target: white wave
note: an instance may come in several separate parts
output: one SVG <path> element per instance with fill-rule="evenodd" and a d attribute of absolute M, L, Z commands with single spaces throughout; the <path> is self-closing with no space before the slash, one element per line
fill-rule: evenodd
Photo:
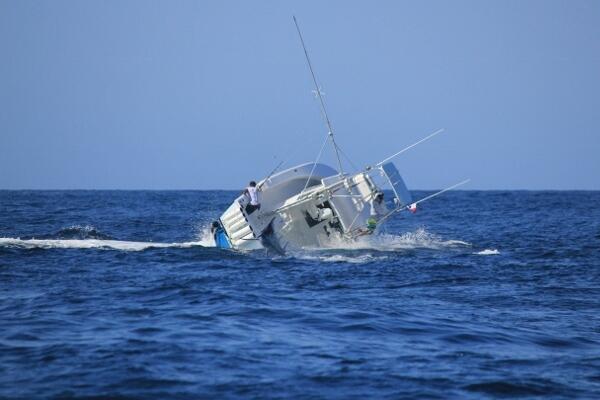
<path fill-rule="evenodd" d="M 335 255 L 325 255 L 321 256 L 315 255 L 300 255 L 295 257 L 303 260 L 312 260 L 331 263 L 338 263 L 343 262 L 355 264 L 361 264 L 384 260 L 389 257 L 383 256 L 375 256 L 368 254 L 366 254 L 355 256 L 337 254 Z"/>
<path fill-rule="evenodd" d="M 500 253 L 500 251 L 496 249 L 485 249 L 483 250 L 472 254 L 479 255 L 499 255 Z"/>
<path fill-rule="evenodd" d="M 111 249 L 129 251 L 139 251 L 151 248 L 187 248 L 195 246 L 203 246 L 202 242 L 163 243 L 149 242 L 120 241 L 116 240 L 84 239 L 30 239 L 8 238 L 0 238 L 0 246 L 30 249 L 38 248 L 45 249 L 90 249 L 94 248 L 105 249 Z"/>
<path fill-rule="evenodd" d="M 197 243 L 205 247 L 216 247 L 216 246 L 211 230 L 209 226 L 200 226 L 199 231 L 197 235 Z"/>
<path fill-rule="evenodd" d="M 379 234 L 360 237 L 353 241 L 349 241 L 341 240 L 334 242 L 330 248 L 335 249 L 340 249 L 361 250 L 366 249 L 384 251 L 406 250 L 423 248 L 428 249 L 440 249 L 458 247 L 471 247 L 470 243 L 459 240 L 443 240 L 440 236 L 427 232 L 423 227 L 414 232 L 407 232 L 401 235 L 385 234 Z"/>
<path fill-rule="evenodd" d="M 92 225 L 87 224 L 85 225 L 74 224 L 66 227 L 60 230 L 75 230 L 88 233 L 88 232 L 97 231 L 96 227 Z"/>

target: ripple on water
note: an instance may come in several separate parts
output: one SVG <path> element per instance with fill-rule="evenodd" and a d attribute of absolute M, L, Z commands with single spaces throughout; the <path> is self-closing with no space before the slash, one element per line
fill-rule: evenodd
<path fill-rule="evenodd" d="M 494 396 L 510 397 L 521 396 L 544 396 L 573 394 L 573 391 L 555 382 L 547 380 L 524 381 L 516 380 L 506 381 L 508 380 L 500 380 L 496 381 L 489 381 L 470 384 L 463 387 L 469 391 L 483 393 Z"/>
<path fill-rule="evenodd" d="M 419 213 L 390 220 L 387 234 L 337 248 L 303 251 L 274 259 L 261 251 L 241 252 L 209 248 L 210 234 L 206 227 L 237 194 L 232 192 L 0 192 L 0 264 L 0 398 L 343 398 L 597 398 L 600 386 L 599 317 L 598 233 L 600 229 L 600 192 L 461 192 L 439 197 Z"/>

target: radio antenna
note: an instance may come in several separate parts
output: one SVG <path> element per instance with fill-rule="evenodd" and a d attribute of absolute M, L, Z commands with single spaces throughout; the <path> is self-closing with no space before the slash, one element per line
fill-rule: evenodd
<path fill-rule="evenodd" d="M 326 124 L 328 131 L 328 135 L 331 141 L 334 148 L 338 164 L 339 170 L 341 175 L 343 175 L 343 171 L 340 157 L 339 153 L 339 149 L 335 141 L 333 130 L 330 120 L 327 113 L 321 90 L 320 89 L 311 63 L 310 58 L 301 33 L 297 20 L 294 15 L 293 18 L 305 55 L 307 62 L 312 78 L 313 82 L 315 86 L 316 94 L 319 100 L 322 114 Z"/>

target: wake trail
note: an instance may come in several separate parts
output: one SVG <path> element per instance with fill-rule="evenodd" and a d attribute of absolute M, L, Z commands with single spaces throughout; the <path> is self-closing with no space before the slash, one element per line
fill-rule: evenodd
<path fill-rule="evenodd" d="M 203 241 L 175 243 L 145 242 L 128 241 L 93 239 L 30 239 L 8 238 L 0 238 L 0 247 L 7 247 L 27 249 L 33 249 L 37 248 L 44 249 L 109 249 L 127 251 L 140 251 L 152 248 L 189 248 L 197 246 L 204 247 L 210 247 Z"/>
<path fill-rule="evenodd" d="M 4 237 L 0 238 L 0 247 L 28 249 L 97 249 L 131 251 L 142 251 L 147 249 L 160 248 L 181 248 L 204 247 L 215 247 L 209 228 L 205 228 L 200 231 L 196 240 L 187 242 L 152 242 L 130 241 L 118 240 L 110 238 L 105 238 L 97 229 L 92 226 L 84 226 L 74 225 L 60 230 L 57 234 L 58 238 L 31 239 L 27 239 Z M 74 235 L 76 238 L 61 238 L 64 234 Z"/>

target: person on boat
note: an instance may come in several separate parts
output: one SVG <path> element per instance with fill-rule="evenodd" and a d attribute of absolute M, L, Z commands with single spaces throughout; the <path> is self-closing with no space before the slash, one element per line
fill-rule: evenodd
<path fill-rule="evenodd" d="M 380 191 L 375 194 L 374 198 L 370 201 L 370 217 L 378 220 L 387 214 L 387 208 L 384 201 L 384 193 Z"/>
<path fill-rule="evenodd" d="M 246 206 L 245 210 L 248 215 L 252 214 L 254 211 L 259 210 L 261 206 L 259 200 L 259 191 L 260 189 L 256 187 L 256 181 L 250 181 L 248 187 L 244 190 L 244 194 L 249 200 Z"/>
<path fill-rule="evenodd" d="M 370 234 L 374 232 L 377 226 L 378 221 L 382 218 L 387 214 L 387 208 L 384 201 L 384 196 L 383 192 L 377 192 L 373 198 L 370 202 L 370 216 L 366 222 L 366 229 L 365 234 Z"/>
<path fill-rule="evenodd" d="M 213 236 L 215 235 L 220 226 L 220 225 L 218 221 L 214 221 L 211 223 L 211 227 L 210 229 Z"/>
<path fill-rule="evenodd" d="M 216 247 L 221 248 L 232 248 L 230 243 L 227 235 L 223 228 L 223 227 L 219 221 L 213 221 L 211 225 L 211 234 L 215 243 Z"/>

